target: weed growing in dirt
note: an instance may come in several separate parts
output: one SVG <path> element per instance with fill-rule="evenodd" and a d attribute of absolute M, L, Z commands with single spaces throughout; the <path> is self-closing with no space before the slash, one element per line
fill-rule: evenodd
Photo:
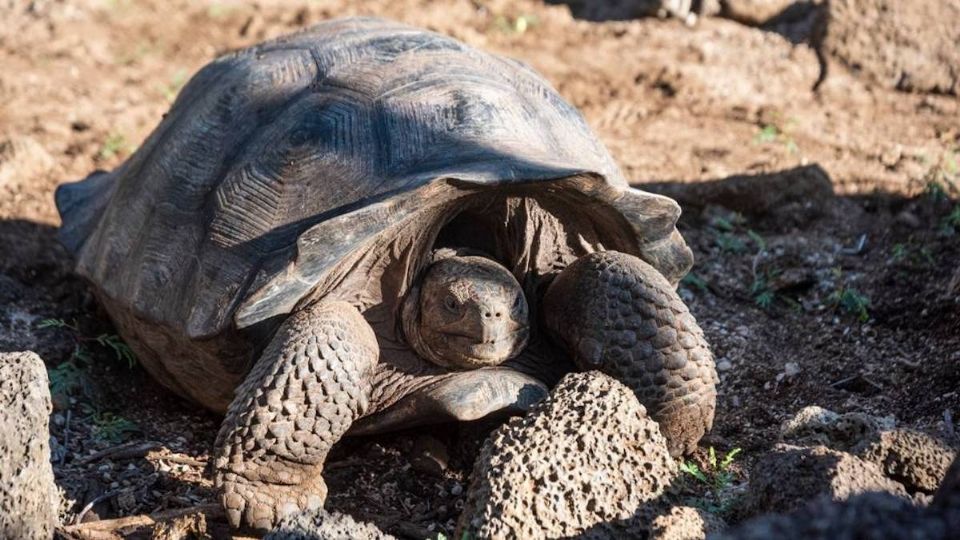
<path fill-rule="evenodd" d="M 937 161 L 932 163 L 927 158 L 922 161 L 930 165 L 924 176 L 926 183 L 925 192 L 935 203 L 947 200 L 952 196 L 960 195 L 960 167 L 957 159 L 956 150 L 947 150 L 941 154 Z"/>
<path fill-rule="evenodd" d="M 690 272 L 681 279 L 681 284 L 688 287 L 693 287 L 703 292 L 709 291 L 707 282 L 704 279 L 693 272 Z"/>
<path fill-rule="evenodd" d="M 768 270 L 761 269 L 761 264 L 767 253 L 767 247 L 766 242 L 761 235 L 750 229 L 747 229 L 746 233 L 756 248 L 751 267 L 753 278 L 750 289 L 750 294 L 755 304 L 762 309 L 767 310 L 773 306 L 778 297 L 771 284 L 782 272 L 779 268 L 767 269 Z"/>
<path fill-rule="evenodd" d="M 907 255 L 907 249 L 905 245 L 901 243 L 898 243 L 891 247 L 891 257 L 890 259 L 892 263 L 898 263 L 905 259 Z"/>
<path fill-rule="evenodd" d="M 91 414 L 94 433 L 97 438 L 103 441 L 114 444 L 123 442 L 131 435 L 136 434 L 141 432 L 139 426 L 133 422 L 111 412 L 104 412 L 88 408 L 87 412 Z"/>
<path fill-rule="evenodd" d="M 909 263 L 912 265 L 922 267 L 930 267 L 935 265 L 936 261 L 929 247 L 923 246 L 918 247 L 901 243 L 896 243 L 891 248 L 889 263 L 894 264 Z"/>
<path fill-rule="evenodd" d="M 111 133 L 104 142 L 98 154 L 98 158 L 102 160 L 111 159 L 125 153 L 128 153 L 130 148 L 123 134 L 117 133 Z"/>
<path fill-rule="evenodd" d="M 700 485 L 707 488 L 706 496 L 692 498 L 688 503 L 709 512 L 719 514 L 725 514 L 732 508 L 735 498 L 730 491 L 735 476 L 730 467 L 741 452 L 741 448 L 735 448 L 726 453 L 720 460 L 714 448 L 710 446 L 706 467 L 702 469 L 695 463 L 691 461 L 685 461 L 680 464 L 680 469 L 687 477 L 691 477 Z"/>
<path fill-rule="evenodd" d="M 869 314 L 870 298 L 860 293 L 857 289 L 841 284 L 842 276 L 842 271 L 838 266 L 832 270 L 838 287 L 829 295 L 828 300 L 833 309 L 841 309 L 845 312 L 856 316 L 860 322 L 866 322 L 869 318 Z"/>
<path fill-rule="evenodd" d="M 765 272 L 755 275 L 750 292 L 755 304 L 762 309 L 767 309 L 771 307 L 776 299 L 776 294 L 770 287 L 769 282 L 779 274 L 778 269 L 771 272 Z"/>
<path fill-rule="evenodd" d="M 960 203 L 954 205 L 952 210 L 942 221 L 942 229 L 945 234 L 952 235 L 960 232 Z"/>
<path fill-rule="evenodd" d="M 754 144 L 762 144 L 781 143 L 789 153 L 794 154 L 799 153 L 799 147 L 791 136 L 783 129 L 773 124 L 766 124 L 758 131 L 754 137 Z"/>
<path fill-rule="evenodd" d="M 738 229 L 745 222 L 745 218 L 739 213 L 734 213 L 727 217 L 716 217 L 711 220 L 709 226 L 715 243 L 722 253 L 740 254 L 746 250 L 746 243 L 736 235 Z"/>
<path fill-rule="evenodd" d="M 842 308 L 845 312 L 855 315 L 860 322 L 865 322 L 870 319 L 868 310 L 870 303 L 870 299 L 857 291 L 856 289 L 847 287 L 843 287 L 833 292 L 830 297 L 830 301 L 836 307 Z"/>
<path fill-rule="evenodd" d="M 48 375 L 51 396 L 65 396 L 74 394 L 83 390 L 89 385 L 84 369 L 79 366 L 72 360 L 60 363 L 57 367 L 48 370 Z"/>
<path fill-rule="evenodd" d="M 95 344 L 112 351 L 119 362 L 126 363 L 129 368 L 133 368 L 137 362 L 135 353 L 117 334 L 101 334 L 94 337 L 84 335 L 75 323 L 71 324 L 61 319 L 44 319 L 37 325 L 38 329 L 54 328 L 67 330 L 73 338 L 75 343 L 73 352 L 69 361 L 78 360 L 82 362 L 91 362 L 91 357 L 86 345 Z"/>

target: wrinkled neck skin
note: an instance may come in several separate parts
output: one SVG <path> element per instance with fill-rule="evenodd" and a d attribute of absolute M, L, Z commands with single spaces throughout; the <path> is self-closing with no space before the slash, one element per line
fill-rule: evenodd
<path fill-rule="evenodd" d="M 427 269 L 420 282 L 415 284 L 404 301 L 401 313 L 402 328 L 408 344 L 422 358 L 440 366 L 455 370 L 473 369 L 498 365 L 520 354 L 527 344 L 530 333 L 529 309 L 526 297 L 519 283 L 507 269 L 490 258 L 476 254 L 463 255 L 470 249 L 442 249 L 434 253 L 433 262 Z"/>
<path fill-rule="evenodd" d="M 372 412 L 390 407 L 419 386 L 433 384 L 435 377 L 476 369 L 490 369 L 491 362 L 453 361 L 427 342 L 422 323 L 425 312 L 422 291 L 425 279 L 435 262 L 451 254 L 470 255 L 479 253 L 507 270 L 517 282 L 527 302 L 528 335 L 524 347 L 516 347 L 499 366 L 524 373 L 551 385 L 568 370 L 563 355 L 552 347 L 541 331 L 539 321 L 539 301 L 554 276 L 579 257 L 595 251 L 608 249 L 637 254 L 636 237 L 619 212 L 570 188 L 548 192 L 540 185 L 508 192 L 474 193 L 453 190 L 453 198 L 440 193 L 423 199 L 428 203 L 343 259 L 303 302 L 307 304 L 322 300 L 342 300 L 357 306 L 375 332 L 380 350 L 378 369 L 373 378 Z"/>

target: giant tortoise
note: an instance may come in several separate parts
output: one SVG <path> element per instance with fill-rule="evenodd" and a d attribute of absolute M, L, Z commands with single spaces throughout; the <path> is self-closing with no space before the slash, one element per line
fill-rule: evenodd
<path fill-rule="evenodd" d="M 335 20 L 218 58 L 195 74 L 145 143 L 122 166 L 57 189 L 62 241 L 75 255 L 77 267 L 144 366 L 164 387 L 226 416 L 216 441 L 214 476 L 231 524 L 267 528 L 289 512 L 321 505 L 327 493 L 321 472 L 328 450 L 343 436 L 524 411 L 567 371 L 597 369 L 624 381 L 651 411 L 676 455 L 692 449 L 714 420 L 716 372 L 702 332 L 674 289 L 692 263 L 692 254 L 675 228 L 680 209 L 672 199 L 631 188 L 583 118 L 534 71 L 519 62 L 480 52 L 441 35 L 378 19 Z"/>

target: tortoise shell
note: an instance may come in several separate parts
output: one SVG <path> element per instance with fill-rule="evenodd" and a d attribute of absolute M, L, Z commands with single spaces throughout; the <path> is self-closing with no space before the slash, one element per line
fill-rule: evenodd
<path fill-rule="evenodd" d="M 358 268 L 359 253 L 373 249 L 388 230 L 453 216 L 424 210 L 470 195 L 548 190 L 568 197 L 585 213 L 599 213 L 625 231 L 612 247 L 640 255 L 675 283 L 693 263 L 690 252 L 674 229 L 680 208 L 670 199 L 630 188 L 614 161 L 577 111 L 557 94 L 544 79 L 522 63 L 479 51 L 444 36 L 384 20 L 365 18 L 326 22 L 299 33 L 228 54 L 208 64 L 189 81 L 157 128 L 128 160 L 111 173 L 96 173 L 83 181 L 62 186 L 55 195 L 63 220 L 61 240 L 76 255 L 78 272 L 92 282 L 109 310 L 129 310 L 139 321 L 165 326 L 168 334 L 192 340 L 209 338 L 284 316 L 307 299 L 327 294 L 350 268 Z M 420 229 L 413 236 L 436 236 L 436 229 Z M 406 281 L 416 273 L 407 264 Z"/>

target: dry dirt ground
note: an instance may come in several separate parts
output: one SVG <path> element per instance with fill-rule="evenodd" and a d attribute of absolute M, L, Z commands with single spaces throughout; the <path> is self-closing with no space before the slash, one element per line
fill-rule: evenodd
<path fill-rule="evenodd" d="M 523 59 L 545 75 L 583 113 L 635 184 L 672 195 L 683 203 L 682 231 L 697 255 L 697 265 L 680 290 L 714 346 L 721 378 L 716 427 L 693 459 L 702 463 L 711 445 L 721 453 L 737 448 L 734 487 L 748 482 L 748 466 L 772 446 L 781 422 L 805 405 L 873 413 L 957 441 L 955 416 L 960 415 L 960 209 L 957 202 L 960 111 L 956 95 L 899 92 L 854 76 L 838 63 L 816 93 L 811 89 L 821 72 L 816 53 L 802 39 L 720 18 L 704 18 L 691 28 L 676 20 L 586 21 L 573 18 L 567 6 L 530 1 L 400 1 L 199 2 L 147 0 L 0 1 L 0 349 L 38 351 L 50 369 L 56 409 L 51 423 L 56 476 L 66 496 L 61 516 L 68 522 L 157 512 L 214 502 L 211 484 L 204 470 L 220 419 L 176 398 L 151 381 L 129 357 L 54 238 L 59 221 L 51 197 L 57 184 L 121 163 L 155 126 L 188 76 L 216 55 L 332 17 L 373 13 L 433 29 L 485 49 Z M 418 538 L 452 531 L 478 442 L 492 425 L 483 423 L 345 441 L 333 452 L 325 475 L 331 492 L 328 506 L 371 520 L 400 536 Z M 687 496 L 709 505 L 711 495 L 691 484 Z M 213 536 L 228 534 L 214 513 L 206 525 Z"/>

